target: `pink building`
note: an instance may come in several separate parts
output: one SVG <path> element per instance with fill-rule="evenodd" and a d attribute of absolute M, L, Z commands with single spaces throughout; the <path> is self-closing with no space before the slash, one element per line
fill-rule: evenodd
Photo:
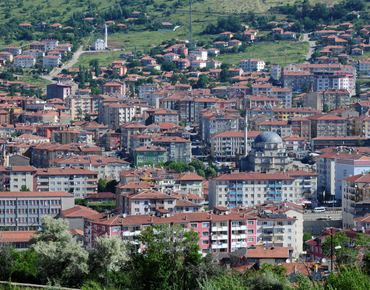
<path fill-rule="evenodd" d="M 110 236 L 122 236 L 126 239 L 129 239 L 136 235 L 140 235 L 142 229 L 148 226 L 164 224 L 179 225 L 185 228 L 199 233 L 199 246 L 203 254 L 210 253 L 229 252 L 237 250 L 257 243 L 257 218 L 247 214 L 242 210 L 229 212 L 229 209 L 218 207 L 214 211 L 194 213 L 171 213 L 167 210 L 157 210 L 156 216 L 140 215 L 128 216 L 124 217 L 116 216 L 107 218 L 107 214 L 101 214 L 93 217 L 85 218 L 84 229 L 84 247 L 88 249 L 96 246 L 95 239 L 107 233 Z"/>

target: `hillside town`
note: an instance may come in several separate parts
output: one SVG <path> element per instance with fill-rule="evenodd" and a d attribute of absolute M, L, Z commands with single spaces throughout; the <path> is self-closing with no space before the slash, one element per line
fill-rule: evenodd
<path fill-rule="evenodd" d="M 14 29 L 28 37 L 17 43 L 0 44 L 0 270 L 7 246 L 17 253 L 34 253 L 44 258 L 41 248 L 54 243 L 76 247 L 71 253 L 87 263 L 89 270 L 47 270 L 39 265 L 37 275 L 14 279 L 13 270 L 6 270 L 0 280 L 45 285 L 51 276 L 55 285 L 79 289 L 88 282 L 125 289 L 191 289 L 224 289 L 213 266 L 237 273 L 248 276 L 253 271 L 275 271 L 280 267 L 285 269 L 281 279 L 289 282 L 289 288 L 226 288 L 231 289 L 330 289 L 326 288 L 304 288 L 297 275 L 320 285 L 333 278 L 330 273 L 341 275 L 343 267 L 369 269 L 370 245 L 370 25 L 361 0 L 341 5 L 319 4 L 312 6 L 304 0 L 302 6 L 281 6 L 279 10 L 286 18 L 247 16 L 221 18 L 202 27 L 204 40 L 193 38 L 191 26 L 189 38 L 181 39 L 172 36 L 185 25 L 180 21 L 158 21 L 158 16 L 145 9 L 131 11 L 117 6 L 101 13 L 75 12 L 70 20 L 60 21 L 16 20 Z M 166 250 L 163 257 L 191 264 L 187 259 L 196 255 L 203 261 L 201 274 L 189 266 L 184 271 L 190 275 L 181 287 L 164 286 L 162 278 L 144 278 L 151 266 L 138 263 L 160 249 L 161 242 Z M 117 45 L 116 35 L 134 35 L 137 28 L 149 24 L 152 32 L 169 37 L 138 51 L 128 40 Z M 331 14 L 331 21 L 314 18 L 313 13 Z M 213 282 L 213 288 L 201 288 L 208 274 Z M 269 55 L 273 49 L 282 54 L 276 63 Z M 125 249 L 125 258 L 118 256 L 119 245 Z M 262 57 L 259 53 L 269 45 L 272 49 Z M 63 227 L 65 234 L 55 234 L 56 227 Z M 190 243 L 193 256 L 183 251 Z M 185 246 L 178 241 L 192 239 Z M 110 242 L 111 251 L 102 252 Z M 74 261 L 66 259 L 65 265 L 73 265 Z M 164 3 L 155 8 L 166 10 Z M 125 276 L 117 275 L 122 270 Z"/>

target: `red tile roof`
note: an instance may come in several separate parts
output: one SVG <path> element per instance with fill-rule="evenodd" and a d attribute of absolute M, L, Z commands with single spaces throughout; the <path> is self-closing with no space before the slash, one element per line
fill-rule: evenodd
<path fill-rule="evenodd" d="M 33 235 L 36 231 L 2 231 L 0 239 L 0 241 L 5 243 L 24 242 L 29 242 Z"/>
<path fill-rule="evenodd" d="M 87 207 L 78 205 L 75 205 L 73 208 L 62 211 L 61 214 L 64 217 L 85 217 L 83 218 L 90 216 L 97 214 L 98 214 L 98 212 Z"/>

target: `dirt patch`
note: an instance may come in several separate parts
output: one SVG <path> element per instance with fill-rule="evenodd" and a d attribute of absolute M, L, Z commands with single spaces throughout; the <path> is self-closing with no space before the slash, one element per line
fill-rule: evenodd
<path fill-rule="evenodd" d="M 119 48 L 123 48 L 126 44 L 125 42 L 113 41 L 108 41 L 108 44 L 109 48 L 114 48 L 112 49 Z"/>

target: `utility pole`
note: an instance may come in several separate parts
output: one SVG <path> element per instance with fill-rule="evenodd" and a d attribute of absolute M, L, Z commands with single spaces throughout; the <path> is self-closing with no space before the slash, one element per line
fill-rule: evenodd
<path fill-rule="evenodd" d="M 333 263 L 334 265 L 333 260 L 333 226 L 331 229 L 331 269 L 334 273 Z"/>
<path fill-rule="evenodd" d="M 193 36 L 192 32 L 193 34 L 192 27 L 192 0 L 190 0 L 190 47 L 193 47 Z"/>

